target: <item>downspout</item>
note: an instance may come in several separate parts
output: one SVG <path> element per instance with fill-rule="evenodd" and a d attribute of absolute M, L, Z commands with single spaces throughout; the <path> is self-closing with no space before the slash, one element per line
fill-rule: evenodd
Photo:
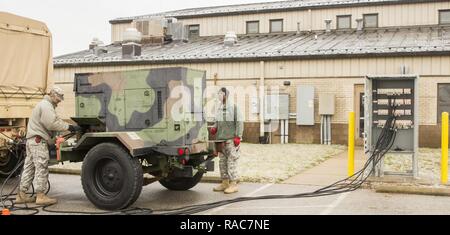
<path fill-rule="evenodd" d="M 213 78 L 214 84 L 214 86 L 217 86 L 218 82 L 218 73 L 215 73 Z"/>
<path fill-rule="evenodd" d="M 264 139 L 265 135 L 265 120 L 264 116 L 265 108 L 264 109 L 265 101 L 265 63 L 264 61 L 260 61 L 260 73 L 259 90 L 260 110 L 259 114 L 260 124 L 260 142 Z"/>

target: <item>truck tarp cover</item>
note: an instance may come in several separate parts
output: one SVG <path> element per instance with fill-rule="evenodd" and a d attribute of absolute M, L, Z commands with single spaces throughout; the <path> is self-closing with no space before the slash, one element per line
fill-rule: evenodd
<path fill-rule="evenodd" d="M 52 45 L 52 39 L 51 34 L 47 27 L 44 23 L 4 12 L 0 12 L 0 86 L 1 92 L 16 92 L 20 90 L 27 93 L 32 92 L 46 92 L 53 76 Z"/>

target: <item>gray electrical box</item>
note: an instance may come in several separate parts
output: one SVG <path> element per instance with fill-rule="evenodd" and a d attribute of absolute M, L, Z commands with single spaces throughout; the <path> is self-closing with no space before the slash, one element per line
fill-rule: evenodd
<path fill-rule="evenodd" d="M 311 86 L 298 86 L 297 89 L 297 125 L 312 126 L 316 125 L 315 124 L 315 88 Z"/>
<path fill-rule="evenodd" d="M 265 119 L 268 120 L 288 120 L 289 118 L 289 95 L 287 94 L 270 94 L 272 95 L 267 95 L 265 98 Z"/>
<path fill-rule="evenodd" d="M 418 146 L 418 135 L 419 127 L 418 112 L 419 108 L 417 83 L 418 84 L 418 76 L 412 75 L 401 75 L 397 76 L 369 76 L 366 78 L 365 91 L 365 133 L 366 137 L 365 146 L 366 151 L 370 157 L 375 150 L 376 143 L 379 139 L 388 118 L 394 113 L 396 121 L 394 127 L 396 131 L 396 135 L 392 143 L 390 153 L 403 157 L 412 156 L 412 169 L 405 172 L 384 172 L 384 160 L 374 167 L 374 173 L 378 176 L 382 176 L 386 174 L 418 176 L 418 160 L 417 156 Z"/>
<path fill-rule="evenodd" d="M 335 98 L 336 100 L 335 94 L 320 94 L 319 97 L 319 115 L 335 115 Z"/>

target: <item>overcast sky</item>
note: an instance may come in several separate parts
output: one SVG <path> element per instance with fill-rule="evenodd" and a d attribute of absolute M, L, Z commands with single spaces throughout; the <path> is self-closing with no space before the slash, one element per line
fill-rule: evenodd
<path fill-rule="evenodd" d="M 271 2 L 275 0 L 165 0 L 159 1 L 151 0 L 0 0 L 0 10 L 38 20 L 45 22 L 50 29 L 53 35 L 54 49 L 54 55 L 56 56 L 87 49 L 93 37 L 97 37 L 106 43 L 110 43 L 111 37 L 111 28 L 108 21 L 118 17 L 134 16 L 180 9 L 200 7 L 261 2 Z"/>

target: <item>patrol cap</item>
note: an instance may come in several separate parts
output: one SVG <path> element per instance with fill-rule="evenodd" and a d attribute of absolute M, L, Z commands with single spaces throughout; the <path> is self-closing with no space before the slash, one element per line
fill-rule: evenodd
<path fill-rule="evenodd" d="M 51 89 L 50 93 L 54 93 L 55 94 L 62 100 L 64 100 L 64 90 L 61 88 L 57 86 L 55 86 Z"/>

